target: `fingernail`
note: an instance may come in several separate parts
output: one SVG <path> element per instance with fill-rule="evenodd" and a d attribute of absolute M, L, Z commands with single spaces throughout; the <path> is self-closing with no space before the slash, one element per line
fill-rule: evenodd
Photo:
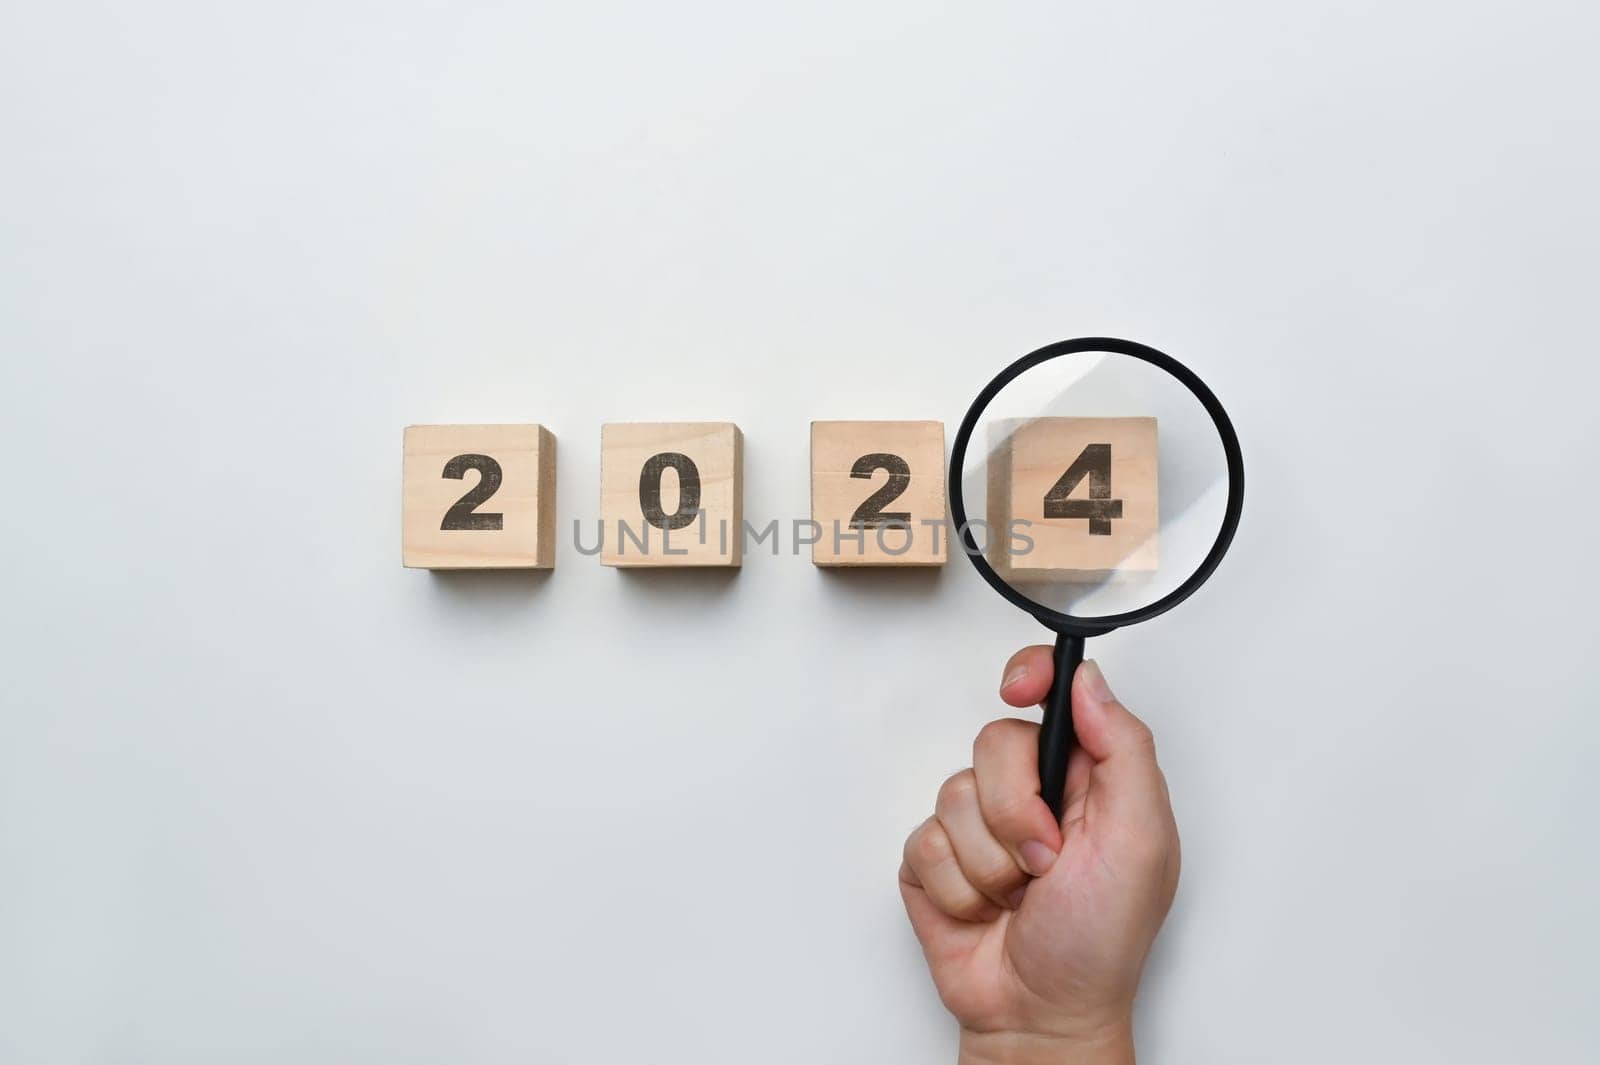
<path fill-rule="evenodd" d="M 1044 875 L 1055 862 L 1057 854 L 1046 845 L 1038 841 L 1029 840 L 1020 845 L 1019 851 L 1027 872 L 1036 877 Z"/>
<path fill-rule="evenodd" d="M 1020 887 L 1008 897 L 1008 904 L 1010 908 L 1014 910 L 1019 908 L 1025 895 L 1026 886 Z"/>
<path fill-rule="evenodd" d="M 1026 664 L 1019 664 L 1014 666 L 1004 675 L 1000 689 L 1003 691 L 1026 676 L 1028 671 Z"/>
<path fill-rule="evenodd" d="M 1082 662 L 1083 682 L 1086 691 L 1097 703 L 1104 703 L 1114 701 L 1115 697 L 1108 685 L 1101 670 L 1096 661 L 1089 659 Z"/>

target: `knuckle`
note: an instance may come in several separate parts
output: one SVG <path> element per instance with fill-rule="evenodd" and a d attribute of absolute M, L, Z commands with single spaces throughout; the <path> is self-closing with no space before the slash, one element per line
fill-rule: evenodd
<path fill-rule="evenodd" d="M 983 864 L 982 866 L 968 872 L 969 881 L 988 897 L 1003 897 L 1025 880 L 1024 874 L 1011 861 L 997 859 Z"/>
<path fill-rule="evenodd" d="M 999 737 L 998 721 L 991 721 L 980 728 L 974 739 L 972 747 L 975 762 L 979 759 L 982 753 L 994 747 L 998 741 Z"/>
<path fill-rule="evenodd" d="M 920 826 L 908 838 L 903 856 L 913 869 L 928 869 L 953 858 L 953 848 L 947 835 L 937 823 L 930 821 Z"/>
<path fill-rule="evenodd" d="M 950 915 L 964 921 L 975 922 L 985 920 L 993 914 L 995 907 L 991 901 L 981 895 L 974 893 L 966 893 L 960 898 L 952 901 L 945 911 Z"/>
<path fill-rule="evenodd" d="M 976 923 L 989 919 L 990 913 L 994 913 L 994 904 L 986 899 L 972 899 L 962 903 L 948 912 L 955 918 Z"/>
<path fill-rule="evenodd" d="M 975 800 L 977 792 L 975 773 L 969 768 L 954 774 L 941 785 L 936 800 L 936 810 L 943 811 L 953 810 Z"/>
<path fill-rule="evenodd" d="M 997 837 L 1003 840 L 1019 841 L 1032 835 L 1036 824 L 1038 811 L 1045 808 L 1036 791 L 1012 791 L 992 796 L 983 811 L 984 820 Z"/>
<path fill-rule="evenodd" d="M 1153 755 L 1155 751 L 1155 739 L 1153 731 L 1143 720 L 1133 717 L 1129 729 L 1130 738 L 1133 743 Z"/>
<path fill-rule="evenodd" d="M 989 722 L 980 729 L 974 741 L 973 748 L 975 759 L 981 753 L 991 753 L 1004 747 L 1015 740 L 1019 734 L 1030 727 L 1028 723 L 1015 719 L 1003 718 Z"/>

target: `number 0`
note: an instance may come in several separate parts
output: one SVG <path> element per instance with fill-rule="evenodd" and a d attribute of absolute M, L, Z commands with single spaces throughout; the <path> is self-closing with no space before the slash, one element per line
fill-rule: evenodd
<path fill-rule="evenodd" d="M 667 531 L 681 529 L 691 524 L 699 510 L 701 499 L 701 480 L 698 468 L 691 458 L 681 453 L 659 453 L 649 458 L 642 467 L 639 484 L 639 501 L 644 518 L 651 525 Z M 679 487 L 679 499 L 677 507 L 671 515 L 665 513 L 662 504 L 661 482 L 666 468 L 672 468 L 677 472 Z"/>

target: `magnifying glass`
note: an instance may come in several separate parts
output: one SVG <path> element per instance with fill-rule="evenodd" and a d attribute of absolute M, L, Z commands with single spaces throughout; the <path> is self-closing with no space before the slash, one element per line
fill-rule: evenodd
<path fill-rule="evenodd" d="M 1221 403 L 1200 378 L 1173 357 L 1141 343 L 1115 338 L 1078 338 L 1048 345 L 1012 363 L 979 392 L 955 435 L 949 471 L 949 504 L 959 537 L 976 569 L 999 593 L 1056 633 L 1053 685 L 1045 701 L 1039 741 L 1040 794 L 1060 819 L 1068 759 L 1074 740 L 1069 690 L 1087 638 L 1156 617 L 1190 597 L 1214 572 L 1233 539 L 1241 513 L 1244 483 L 1241 447 Z M 967 493 L 983 503 L 983 517 L 968 519 Z"/>

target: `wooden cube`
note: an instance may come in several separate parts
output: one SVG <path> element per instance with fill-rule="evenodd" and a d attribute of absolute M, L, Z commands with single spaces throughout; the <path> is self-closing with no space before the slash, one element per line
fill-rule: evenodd
<path fill-rule="evenodd" d="M 991 565 L 1012 580 L 1096 581 L 1151 573 L 1157 568 L 1159 523 L 1156 419 L 1143 417 L 1112 418 L 1047 417 L 994 423 L 989 441 L 987 514 Z M 1028 521 L 1018 531 L 1034 541 L 1031 547 L 1007 534 L 1014 519 Z"/>
<path fill-rule="evenodd" d="M 553 434 L 539 425 L 415 425 L 404 431 L 402 526 L 403 564 L 408 567 L 438 569 L 547 568 L 554 566 L 556 506 L 556 442 Z"/>
<path fill-rule="evenodd" d="M 736 425 L 726 422 L 612 423 L 601 426 L 601 563 L 619 567 L 740 566 L 742 555 L 742 435 Z"/>
<path fill-rule="evenodd" d="M 937 566 L 946 563 L 949 531 L 946 508 L 944 423 L 938 421 L 813 421 L 811 428 L 811 479 L 812 519 L 819 526 L 817 542 L 812 545 L 812 562 L 820 566 Z"/>

